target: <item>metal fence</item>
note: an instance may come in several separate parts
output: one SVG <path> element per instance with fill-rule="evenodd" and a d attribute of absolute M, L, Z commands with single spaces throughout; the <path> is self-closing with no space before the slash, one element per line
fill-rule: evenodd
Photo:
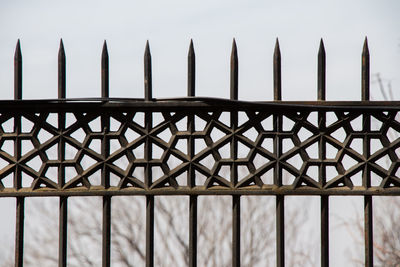
<path fill-rule="evenodd" d="M 398 101 L 369 101 L 369 53 L 366 39 L 362 53 L 362 76 L 361 101 L 325 101 L 325 52 L 322 39 L 318 55 L 318 101 L 281 101 L 281 57 L 277 40 L 273 60 L 274 101 L 243 102 L 238 100 L 238 60 L 235 40 L 232 47 L 230 77 L 230 99 L 203 98 L 195 97 L 195 53 L 191 42 L 188 57 L 188 96 L 183 98 L 155 99 L 152 95 L 152 73 L 150 48 L 147 42 L 144 57 L 144 99 L 109 98 L 108 51 L 104 42 L 101 63 L 101 98 L 66 99 L 66 60 L 62 40 L 58 57 L 58 99 L 42 100 L 22 100 L 22 59 L 19 40 L 16 49 L 14 62 L 15 74 L 15 100 L 0 100 L 0 158 L 2 163 L 0 173 L 0 197 L 16 197 L 15 266 L 23 266 L 24 220 L 24 201 L 26 197 L 59 196 L 59 266 L 67 266 L 67 210 L 68 196 L 103 196 L 102 265 L 110 267 L 111 209 L 112 197 L 119 195 L 146 195 L 146 266 L 153 266 L 154 246 L 154 198 L 159 195 L 184 195 L 190 197 L 189 214 L 189 266 L 196 266 L 197 244 L 197 200 L 199 195 L 232 195 L 232 266 L 240 266 L 240 201 L 242 195 L 276 195 L 276 253 L 277 266 L 284 266 L 285 252 L 284 203 L 286 195 L 320 195 L 321 207 L 321 266 L 329 266 L 329 195 L 358 195 L 364 197 L 365 226 L 365 266 L 373 266 L 373 243 L 372 200 L 374 195 L 400 195 L 400 180 L 398 175 L 400 139 L 391 133 L 400 133 L 400 123 L 396 118 L 400 105 Z M 91 179 L 96 176 L 101 178 L 100 184 L 94 184 Z M 49 155 L 50 148 L 57 150 L 55 158 Z M 389 168 L 385 168 L 382 160 L 389 162 Z M 51 169 L 56 170 L 57 176 L 51 176 Z M 158 155 L 153 151 L 155 147 L 161 151 Z M 292 179 L 283 180 L 283 173 Z M 68 156 L 68 150 L 75 151 L 72 156 Z M 161 174 L 154 176 L 156 167 Z M 224 154 L 222 148 L 230 152 Z M 371 182 L 373 177 L 378 183 Z"/>

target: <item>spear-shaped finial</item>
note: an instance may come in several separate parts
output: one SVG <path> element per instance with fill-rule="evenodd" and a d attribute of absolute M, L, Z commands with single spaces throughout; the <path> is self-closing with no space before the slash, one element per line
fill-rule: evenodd
<path fill-rule="evenodd" d="M 230 99 L 233 100 L 237 100 L 238 98 L 238 61 L 237 48 L 235 38 L 233 38 L 232 48 L 231 57 L 231 63 L 230 82 Z"/>
<path fill-rule="evenodd" d="M 323 40 L 321 37 L 320 44 L 318 54 L 318 75 L 317 80 L 318 94 L 318 100 L 325 100 L 326 96 L 326 55 Z"/>
<path fill-rule="evenodd" d="M 274 100 L 281 100 L 281 56 L 279 42 L 278 38 L 276 38 L 276 40 L 273 58 L 273 73 L 274 93 Z"/>
<path fill-rule="evenodd" d="M 188 54 L 188 96 L 195 96 L 195 54 L 193 44 L 193 42 L 191 38 Z"/>
<path fill-rule="evenodd" d="M 64 47 L 62 38 L 61 37 L 60 42 L 58 54 L 58 98 L 63 99 L 66 97 L 66 59 Z"/>
<path fill-rule="evenodd" d="M 22 57 L 20 43 L 20 39 L 18 39 L 15 51 L 14 60 L 14 99 L 22 99 Z"/>
<path fill-rule="evenodd" d="M 367 101 L 365 100 L 369 100 L 370 96 L 370 57 L 367 37 L 365 37 L 365 39 L 362 54 L 362 100 Z"/>
<path fill-rule="evenodd" d="M 144 77 L 145 95 L 145 99 L 146 101 L 150 101 L 152 98 L 152 73 L 151 60 L 151 56 L 149 44 L 149 42 L 147 39 L 144 57 Z"/>
<path fill-rule="evenodd" d="M 102 98 L 108 98 L 109 96 L 109 59 L 107 45 L 106 40 L 105 40 L 103 45 L 101 61 L 101 94 Z"/>

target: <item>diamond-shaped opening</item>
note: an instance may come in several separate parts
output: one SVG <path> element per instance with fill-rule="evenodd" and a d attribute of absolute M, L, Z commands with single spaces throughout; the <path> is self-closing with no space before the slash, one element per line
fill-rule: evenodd
<path fill-rule="evenodd" d="M 170 128 L 169 127 L 165 129 L 162 132 L 157 135 L 159 138 L 167 143 L 169 143 L 170 139 L 171 139 L 172 135 Z"/>
<path fill-rule="evenodd" d="M 325 113 L 326 115 L 326 126 L 328 127 L 334 123 L 338 121 L 338 119 L 335 113 L 333 112 L 327 112 Z"/>
<path fill-rule="evenodd" d="M 283 122 L 282 120 L 283 126 L 283 131 L 291 131 L 293 127 L 295 124 L 295 122 L 291 119 L 285 116 L 283 116 Z"/>
<path fill-rule="evenodd" d="M 200 161 L 200 165 L 201 164 L 207 168 L 211 170 L 213 168 L 215 161 L 212 155 L 210 154 L 205 157 L 205 158 Z"/>
<path fill-rule="evenodd" d="M 56 113 L 49 113 L 48 118 L 47 116 L 46 122 L 56 128 L 58 128 L 58 114 Z"/>
<path fill-rule="evenodd" d="M 34 147 L 31 141 L 29 140 L 21 140 L 21 151 L 23 155 L 30 151 L 34 149 Z"/>
<path fill-rule="evenodd" d="M 144 182 L 145 172 L 145 168 L 141 166 L 136 166 L 134 170 L 132 175 L 139 180 L 143 182 Z"/>
<path fill-rule="evenodd" d="M 81 165 L 83 169 L 87 169 L 91 167 L 92 166 L 97 163 L 97 161 L 93 159 L 93 158 L 86 154 L 85 154 L 80 161 L 80 165 Z"/>
<path fill-rule="evenodd" d="M 187 147 L 187 140 L 185 139 L 179 139 L 176 144 L 175 148 L 179 150 L 185 154 L 189 153 L 188 152 Z"/>
<path fill-rule="evenodd" d="M 270 115 L 268 117 L 261 121 L 261 124 L 265 132 L 266 131 L 272 131 L 273 129 L 273 117 L 274 116 Z"/>
<path fill-rule="evenodd" d="M 292 165 L 294 167 L 299 170 L 301 167 L 303 163 L 303 161 L 301 157 L 300 158 L 299 154 L 295 154 L 295 155 L 288 159 L 287 162 L 288 163 Z"/>
<path fill-rule="evenodd" d="M 253 163 L 254 165 L 257 169 L 261 167 L 265 164 L 269 162 L 269 160 L 260 154 L 257 153 L 255 157 L 254 158 Z"/>
<path fill-rule="evenodd" d="M 246 145 L 241 142 L 237 142 L 238 156 L 240 158 L 246 158 L 248 155 L 250 151 L 250 148 L 246 146 Z"/>
<path fill-rule="evenodd" d="M 275 170 L 271 169 L 269 170 L 262 175 L 261 174 L 260 178 L 264 184 L 269 185 L 273 185 L 274 183 L 273 179 L 274 177 L 274 171 Z"/>
<path fill-rule="evenodd" d="M 128 157 L 127 159 L 126 155 L 122 155 L 122 156 L 118 158 L 118 159 L 113 162 L 113 164 L 125 171 L 128 167 L 129 163 Z"/>
<path fill-rule="evenodd" d="M 371 154 L 375 154 L 374 153 L 382 148 L 383 148 L 382 141 L 381 143 L 380 139 L 375 139 L 375 138 L 370 140 L 370 148 Z"/>
<path fill-rule="evenodd" d="M 222 112 L 218 119 L 219 121 L 229 127 L 230 125 L 230 116 L 231 118 L 230 112 L 229 112 L 223 111 L 225 112 Z"/>
<path fill-rule="evenodd" d="M 127 128 L 124 134 L 125 137 L 129 143 L 135 140 L 141 136 L 136 132 L 130 128 Z"/>
<path fill-rule="evenodd" d="M 12 133 L 14 130 L 14 118 L 11 118 L 1 124 L 2 127 L 4 132 L 7 133 Z"/>
<path fill-rule="evenodd" d="M 1 170 L 9 165 L 9 162 L 8 162 L 2 158 L 0 158 L 0 170 Z"/>
<path fill-rule="evenodd" d="M 121 122 L 120 122 L 112 117 L 110 117 L 110 130 L 111 132 L 115 132 L 118 131 L 121 125 Z"/>
<path fill-rule="evenodd" d="M 283 169 L 282 172 L 282 184 L 285 185 L 289 185 L 293 184 L 294 181 L 296 177 L 287 171 L 288 170 Z"/>
<path fill-rule="evenodd" d="M 207 178 L 206 176 L 201 173 L 197 171 L 195 173 L 195 185 L 198 186 L 202 186 L 204 185 Z"/>
<path fill-rule="evenodd" d="M 32 181 L 33 183 L 34 178 L 27 174 L 25 173 L 23 171 L 21 175 L 22 187 L 25 188 L 31 187 Z"/>
<path fill-rule="evenodd" d="M 89 149 L 99 154 L 101 154 L 101 140 L 99 139 L 92 139 L 89 144 Z"/>
<path fill-rule="evenodd" d="M 45 152 L 49 160 L 57 160 L 58 158 L 58 144 L 53 144 L 55 145 L 50 146 Z"/>
<path fill-rule="evenodd" d="M 371 186 L 379 186 L 381 183 L 382 182 L 382 178 L 374 173 L 373 171 L 371 174 Z"/>
<path fill-rule="evenodd" d="M 307 129 L 303 127 L 299 130 L 299 131 L 297 135 L 302 143 L 304 141 L 306 140 L 312 136 L 314 135 Z"/>
<path fill-rule="evenodd" d="M 31 132 L 34 125 L 34 123 L 26 118 L 25 117 L 21 117 L 21 127 L 22 133 L 29 133 Z"/>
<path fill-rule="evenodd" d="M 230 166 L 224 165 L 222 165 L 219 170 L 218 175 L 221 177 L 226 179 L 227 180 L 231 179 L 230 178 Z"/>
<path fill-rule="evenodd" d="M 152 155 L 153 159 L 161 159 L 162 156 L 164 152 L 164 149 L 163 149 L 156 144 L 152 143 Z"/>
<path fill-rule="evenodd" d="M 144 159 L 144 143 L 141 144 L 133 149 L 132 150 L 133 155 L 134 153 L 135 158 L 140 159 Z"/>
<path fill-rule="evenodd" d="M 240 126 L 248 121 L 249 121 L 249 119 L 246 113 L 242 111 L 239 111 L 238 114 L 238 125 Z"/>
<path fill-rule="evenodd" d="M 294 148 L 294 144 L 291 138 L 286 138 L 282 140 L 282 152 L 285 153 L 293 148 Z"/>
<path fill-rule="evenodd" d="M 176 177 L 175 179 L 177 182 L 179 186 L 187 186 L 187 173 L 185 172 L 181 174 Z"/>
<path fill-rule="evenodd" d="M 227 159 L 230 158 L 231 154 L 230 156 L 230 143 L 228 143 L 218 149 L 219 155 L 220 153 L 221 158 Z"/>
<path fill-rule="evenodd" d="M 257 139 L 258 135 L 258 131 L 253 127 L 251 127 L 251 128 L 244 132 L 243 135 L 244 136 L 248 138 L 249 139 L 254 142 Z"/>
<path fill-rule="evenodd" d="M 326 143 L 326 156 L 328 159 L 332 159 L 336 158 L 338 151 L 338 149 L 329 143 Z"/>
<path fill-rule="evenodd" d="M 214 127 L 213 128 L 210 135 L 213 141 L 213 142 L 217 142 L 220 139 L 225 136 L 225 133 L 218 129 L 219 128 Z"/>
<path fill-rule="evenodd" d="M 162 113 L 160 112 L 153 112 L 152 115 L 152 126 L 153 128 L 158 125 L 164 121 L 164 117 Z"/>
<path fill-rule="evenodd" d="M 312 166 L 308 166 L 306 174 L 308 175 L 306 176 L 308 176 L 316 181 L 318 181 L 319 175 L 319 167 L 314 165 Z"/>
<path fill-rule="evenodd" d="M 155 181 L 164 175 L 164 173 L 161 168 L 160 166 L 154 166 L 150 169 L 152 169 L 152 174 L 153 182 Z"/>
<path fill-rule="evenodd" d="M 338 174 L 337 170 L 335 166 L 326 166 L 326 181 L 328 181 L 336 177 Z"/>
<path fill-rule="evenodd" d="M 396 149 L 395 148 L 395 152 L 398 158 L 399 156 L 400 158 L 400 147 Z"/>
<path fill-rule="evenodd" d="M 13 173 L 11 173 L 9 174 L 3 178 L 1 178 L 1 181 L 4 187 L 7 188 L 12 188 L 13 186 Z"/>
<path fill-rule="evenodd" d="M 248 166 L 240 165 L 238 166 L 237 167 L 237 171 L 238 179 L 239 181 L 243 179 L 245 177 L 250 174 L 250 172 L 248 168 L 246 167 Z"/>
<path fill-rule="evenodd" d="M 120 149 L 121 147 L 121 145 L 118 139 L 110 139 L 109 143 L 110 147 L 110 154 L 111 154 Z"/>
<path fill-rule="evenodd" d="M 66 160 L 70 160 L 74 159 L 76 155 L 78 152 L 78 150 L 74 147 L 69 144 L 70 143 L 66 143 L 65 146 L 65 158 Z"/>
<path fill-rule="evenodd" d="M 338 128 L 335 132 L 331 133 L 331 136 L 338 140 L 338 141 L 342 142 L 344 141 L 346 137 L 346 133 L 343 128 Z"/>
<path fill-rule="evenodd" d="M 363 119 L 361 115 L 359 116 L 354 119 L 350 121 L 350 123 L 352 127 L 353 131 L 362 131 L 362 121 Z"/>
<path fill-rule="evenodd" d="M 175 123 L 175 127 L 176 126 L 178 131 L 187 131 L 187 118 L 186 116 L 184 117 Z"/>
<path fill-rule="evenodd" d="M 65 169 L 65 182 L 69 182 L 71 179 L 75 178 L 78 174 L 75 168 L 76 167 L 68 166 Z"/>
<path fill-rule="evenodd" d="M 273 152 L 274 144 L 274 140 L 271 138 L 265 138 L 263 141 L 261 146 L 265 149 L 271 152 Z"/>
<path fill-rule="evenodd" d="M 389 167 L 392 162 L 389 156 L 387 154 L 383 156 L 374 162 L 383 168 L 386 169 Z"/>
<path fill-rule="evenodd" d="M 207 145 L 204 139 L 200 138 L 202 139 L 197 138 L 196 140 L 195 138 L 195 151 L 196 155 L 198 153 L 207 147 Z"/>
<path fill-rule="evenodd" d="M 100 117 L 98 117 L 94 119 L 88 123 L 90 128 L 92 132 L 100 132 L 102 131 L 101 126 L 101 121 Z"/>
<path fill-rule="evenodd" d="M 379 131 L 380 130 L 382 126 L 382 122 L 374 117 L 375 116 L 371 116 L 371 130 L 375 131 Z"/>
<path fill-rule="evenodd" d="M 81 143 L 83 143 L 84 140 L 86 136 L 86 134 L 83 130 L 82 128 L 78 128 L 77 130 L 73 132 L 70 136 L 76 140 Z M 41 143 L 43 143 L 42 141 Z"/>
<path fill-rule="evenodd" d="M 31 168 L 37 172 L 39 171 L 42 165 L 42 161 L 38 155 L 36 156 L 27 162 L 26 163 L 27 166 Z"/>
<path fill-rule="evenodd" d="M 97 186 L 101 185 L 101 169 L 99 169 L 89 176 L 88 175 L 88 179 L 91 185 L 93 186 Z"/>
<path fill-rule="evenodd" d="M 312 112 L 308 115 L 307 120 L 309 122 L 315 126 L 316 127 L 318 127 L 318 112 L 314 111 L 315 112 Z"/>
<path fill-rule="evenodd" d="M 351 180 L 353 184 L 353 186 L 362 186 L 362 171 L 360 171 L 350 177 Z"/>
<path fill-rule="evenodd" d="M 346 154 L 343 158 L 341 162 L 346 171 L 349 170 L 349 169 L 359 163 L 357 162 L 359 161 L 357 161 L 351 157 Z"/>
<path fill-rule="evenodd" d="M 305 150 L 308 156 L 313 159 L 318 159 L 319 157 L 319 147 L 318 143 L 313 143 L 312 145 L 308 146 Z"/>
<path fill-rule="evenodd" d="M 12 156 L 14 155 L 14 141 L 12 140 L 4 140 L 2 146 L 1 145 L 1 150 L 7 153 Z"/>
<path fill-rule="evenodd" d="M 59 168 L 51 166 L 53 167 L 49 167 L 46 172 L 45 176 L 52 181 L 56 183 L 58 183 L 58 169 Z"/>
<path fill-rule="evenodd" d="M 47 131 L 42 128 L 43 129 L 40 129 L 37 135 L 37 137 L 40 143 L 42 144 L 49 140 L 49 139 L 53 137 L 54 136 Z"/>
<path fill-rule="evenodd" d="M 72 113 L 66 113 L 66 118 L 65 125 L 67 128 L 74 124 L 77 121 L 75 115 Z"/>
<path fill-rule="evenodd" d="M 144 127 L 145 123 L 144 122 L 144 112 L 136 112 L 133 118 L 133 120 L 134 122 L 142 127 Z"/>
<path fill-rule="evenodd" d="M 207 124 L 207 122 L 201 118 L 196 115 L 195 118 L 195 131 L 203 131 Z"/>
<path fill-rule="evenodd" d="M 121 179 L 116 175 L 114 173 L 110 173 L 110 186 L 118 186 Z"/>
<path fill-rule="evenodd" d="M 351 141 L 350 145 L 350 149 L 351 148 L 357 152 L 361 155 L 363 154 L 363 139 L 361 138 L 355 138 Z"/>
<path fill-rule="evenodd" d="M 172 154 L 168 157 L 167 164 L 169 166 L 170 170 L 172 170 L 177 167 L 181 165 L 184 162 L 173 155 Z"/>
<path fill-rule="evenodd" d="M 391 127 L 390 126 L 387 133 L 387 137 L 391 143 L 392 142 L 393 142 L 398 139 L 399 135 L 398 132 Z"/>

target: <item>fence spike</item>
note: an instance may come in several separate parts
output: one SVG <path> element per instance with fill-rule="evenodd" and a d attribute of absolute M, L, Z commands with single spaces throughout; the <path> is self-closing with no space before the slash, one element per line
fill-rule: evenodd
<path fill-rule="evenodd" d="M 369 89 L 370 83 L 370 57 L 367 37 L 365 37 L 363 49 L 362 54 L 362 100 L 366 101 L 369 100 L 370 96 L 370 87 Z"/>
<path fill-rule="evenodd" d="M 188 96 L 195 96 L 195 55 L 193 43 L 193 41 L 191 38 L 190 43 L 188 55 Z"/>
<path fill-rule="evenodd" d="M 60 42 L 58 54 L 58 98 L 62 99 L 66 98 L 66 59 L 64 47 L 62 38 L 61 37 Z"/>
<path fill-rule="evenodd" d="M 16 46 L 14 58 L 14 99 L 22 99 L 22 56 L 20 44 L 20 39 L 18 39 Z"/>
<path fill-rule="evenodd" d="M 237 48 L 235 38 L 233 38 L 232 48 L 231 57 L 231 63 L 230 82 L 230 99 L 233 100 L 237 100 L 238 98 L 238 61 Z"/>
<path fill-rule="evenodd" d="M 320 44 L 318 54 L 318 75 L 317 79 L 318 79 L 317 83 L 318 91 L 318 100 L 325 100 L 326 96 L 326 56 L 323 39 L 321 37 Z"/>
<path fill-rule="evenodd" d="M 108 98 L 109 96 L 109 59 L 107 45 L 106 40 L 105 40 L 103 45 L 101 63 L 101 94 L 102 98 Z"/>
<path fill-rule="evenodd" d="M 149 44 L 149 41 L 147 40 L 145 49 L 144 60 L 144 76 L 145 96 L 145 100 L 147 101 L 151 101 L 152 99 L 152 75 L 151 60 L 151 56 Z"/>
<path fill-rule="evenodd" d="M 277 39 L 276 37 L 275 49 L 274 47 L 273 64 L 273 74 L 274 92 L 274 100 L 281 100 L 281 56 L 278 37 Z"/>

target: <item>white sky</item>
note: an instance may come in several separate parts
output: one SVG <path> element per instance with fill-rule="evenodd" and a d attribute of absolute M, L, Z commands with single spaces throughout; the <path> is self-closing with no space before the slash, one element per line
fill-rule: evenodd
<path fill-rule="evenodd" d="M 360 73 L 361 53 L 364 37 L 368 36 L 371 59 L 371 73 L 380 73 L 383 78 L 392 82 L 395 98 L 399 99 L 400 95 L 396 89 L 400 87 L 400 2 L 396 0 L 373 1 L 369 0 L 305 1 L 210 1 L 125 1 L 121 0 L 107 1 L 27 1 L 2 0 L 0 4 L 0 99 L 13 99 L 13 58 L 16 41 L 20 37 L 23 57 L 23 98 L 57 98 L 57 57 L 59 38 L 63 37 L 67 59 L 67 97 L 96 97 L 100 95 L 100 58 L 103 41 L 107 40 L 110 58 L 110 96 L 115 97 L 143 97 L 143 57 L 145 42 L 149 38 L 153 63 L 153 97 L 180 97 L 186 95 L 186 58 L 190 37 L 194 40 L 197 65 L 196 95 L 227 98 L 229 94 L 229 60 L 232 38 L 236 37 L 239 59 L 239 98 L 243 100 L 272 100 L 272 56 L 275 38 L 279 37 L 282 56 L 283 100 L 316 100 L 316 67 L 319 38 L 324 39 L 327 56 L 327 100 L 360 100 Z M 377 85 L 372 83 L 371 94 L 374 99 L 381 99 Z M 0 200 L 0 208 L 7 209 L 5 200 Z M 342 265 L 338 259 L 335 266 Z"/>

